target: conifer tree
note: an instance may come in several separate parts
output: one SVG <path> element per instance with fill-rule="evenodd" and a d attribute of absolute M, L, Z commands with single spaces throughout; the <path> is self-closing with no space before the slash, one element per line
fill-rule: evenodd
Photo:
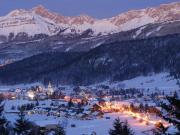
<path fill-rule="evenodd" d="M 55 135 L 66 135 L 65 132 L 64 128 L 59 124 L 56 129 L 55 131 Z"/>
<path fill-rule="evenodd" d="M 178 94 L 177 91 L 175 91 L 173 96 L 175 97 L 173 98 L 178 98 Z"/>
<path fill-rule="evenodd" d="M 75 105 L 73 103 L 72 100 L 72 99 L 70 99 L 68 103 L 68 106 L 69 108 Z"/>
<path fill-rule="evenodd" d="M 164 125 L 160 122 L 159 122 L 155 124 L 155 128 L 153 132 L 154 135 L 166 135 L 166 132 L 168 128 L 164 127 Z"/>
<path fill-rule="evenodd" d="M 109 131 L 109 135 L 133 135 L 134 134 L 132 130 L 130 128 L 126 120 L 125 122 L 120 121 L 119 117 L 117 120 L 116 118 L 113 124 L 114 129 L 110 129 Z"/>
<path fill-rule="evenodd" d="M 134 108 L 135 108 L 133 103 L 131 103 L 130 105 L 130 109 L 133 113 L 134 112 Z"/>
<path fill-rule="evenodd" d="M 16 121 L 14 130 L 17 135 L 29 135 L 32 129 L 32 127 L 31 129 L 32 125 L 25 117 L 24 108 L 21 107 L 19 110 L 20 111 L 18 115 L 19 117 Z"/>
<path fill-rule="evenodd" d="M 165 103 L 161 105 L 162 107 L 166 112 L 165 116 L 164 114 L 163 117 L 164 119 L 171 123 L 175 126 L 176 126 L 180 133 L 180 99 L 179 99 L 175 97 L 167 97 L 167 99 L 169 102 L 169 104 L 165 104 Z"/>
<path fill-rule="evenodd" d="M 144 111 L 144 106 L 141 102 L 139 106 L 139 111 L 142 112 Z"/>
<path fill-rule="evenodd" d="M 0 100 L 0 133 L 3 135 L 7 135 L 8 134 L 7 125 L 7 121 L 5 117 L 3 115 L 4 108 L 4 104 L 2 104 L 2 100 Z"/>

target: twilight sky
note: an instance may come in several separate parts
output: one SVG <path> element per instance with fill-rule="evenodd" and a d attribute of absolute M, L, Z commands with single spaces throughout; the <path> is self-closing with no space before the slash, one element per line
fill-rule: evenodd
<path fill-rule="evenodd" d="M 180 2 L 180 0 L 0 0 L 0 16 L 5 15 L 12 10 L 21 8 L 26 9 L 30 9 L 38 5 L 42 5 L 50 10 L 58 13 L 63 15 L 72 16 L 83 14 L 87 14 L 93 17 L 100 18 L 105 18 L 114 16 L 119 14 L 119 13 L 127 11 L 133 9 L 138 9 L 155 6 L 159 6 L 161 4 L 173 2 Z"/>

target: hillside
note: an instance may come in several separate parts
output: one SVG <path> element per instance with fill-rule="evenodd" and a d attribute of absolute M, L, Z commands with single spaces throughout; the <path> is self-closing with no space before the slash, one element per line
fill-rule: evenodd
<path fill-rule="evenodd" d="M 180 40 L 180 34 L 175 34 L 171 35 L 146 39 L 135 40 L 127 41 L 119 41 L 107 44 L 102 45 L 96 48 L 89 51 L 90 52 L 78 53 L 69 52 L 67 53 L 48 53 L 42 54 L 25 59 L 5 66 L 0 68 L 0 77 L 1 83 L 6 84 L 26 83 L 39 81 L 46 84 L 49 80 L 55 83 L 67 84 L 86 85 L 101 82 L 107 80 L 116 81 L 120 81 L 130 79 L 140 75 L 147 75 L 150 73 L 159 73 L 164 71 L 168 72 L 175 77 L 179 77 L 180 69 L 179 71 L 180 59 L 179 55 L 180 49 L 180 45 L 178 41 Z"/>

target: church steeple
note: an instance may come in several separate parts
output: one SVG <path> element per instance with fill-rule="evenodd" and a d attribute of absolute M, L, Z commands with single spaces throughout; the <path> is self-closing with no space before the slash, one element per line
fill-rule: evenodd
<path fill-rule="evenodd" d="M 49 82 L 47 91 L 48 95 L 52 95 L 54 92 L 54 90 L 50 82 Z"/>

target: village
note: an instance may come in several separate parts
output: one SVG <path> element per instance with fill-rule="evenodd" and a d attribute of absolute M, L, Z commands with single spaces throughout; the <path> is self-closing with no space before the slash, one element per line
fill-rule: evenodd
<path fill-rule="evenodd" d="M 89 121 L 105 119 L 110 121 L 111 117 L 109 114 L 116 114 L 119 118 L 122 114 L 130 117 L 138 123 L 142 124 L 141 126 L 149 127 L 149 131 L 153 127 L 155 127 L 158 123 L 162 123 L 165 127 L 170 124 L 161 118 L 161 108 L 159 105 L 161 100 L 165 99 L 166 95 L 163 91 L 157 91 L 153 93 L 148 90 L 138 89 L 135 88 L 127 89 L 120 88 L 121 90 L 112 89 L 105 85 L 101 85 L 94 87 L 74 87 L 69 92 L 66 87 L 53 87 L 50 82 L 47 87 L 39 86 L 35 86 L 25 89 L 21 89 L 19 88 L 12 90 L 1 91 L 0 98 L 4 100 L 5 108 L 5 115 L 10 122 L 14 122 L 16 119 L 20 108 L 24 108 L 25 112 L 27 118 L 35 124 L 40 129 L 42 133 L 47 133 L 52 130 L 56 128 L 59 123 L 65 128 L 70 124 L 70 128 L 75 129 L 77 125 L 72 120 L 85 121 Z M 171 93 L 172 96 L 177 94 L 177 91 Z M 71 120 L 71 123 L 68 123 L 68 120 Z"/>

